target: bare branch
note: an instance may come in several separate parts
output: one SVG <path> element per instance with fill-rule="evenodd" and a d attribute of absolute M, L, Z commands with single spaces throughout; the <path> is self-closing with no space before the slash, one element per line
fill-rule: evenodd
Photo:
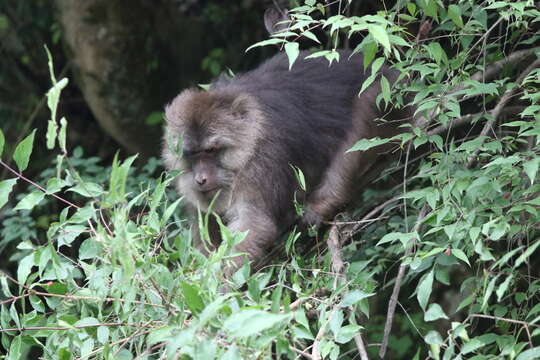
<path fill-rule="evenodd" d="M 527 75 L 533 70 L 540 66 L 540 59 L 537 59 L 524 70 L 519 76 L 516 81 L 517 85 L 506 91 L 503 95 L 500 100 L 495 107 L 488 113 L 493 117 L 488 121 L 487 121 L 482 130 L 479 136 L 487 136 L 490 131 L 493 131 L 493 127 L 497 121 L 502 111 L 506 105 L 509 101 L 514 95 L 520 87 L 521 84 Z M 470 168 L 473 166 L 476 161 L 476 158 L 479 152 L 478 148 L 474 153 L 469 159 L 467 167 Z"/>
<path fill-rule="evenodd" d="M 397 305 L 400 289 L 402 281 L 405 275 L 406 267 L 402 261 L 399 268 L 398 274 L 395 281 L 391 297 L 389 302 L 386 320 L 383 337 L 380 350 L 379 355 L 381 359 L 385 357 L 387 349 L 389 337 L 392 328 L 396 305 Z M 422 222 L 426 215 L 428 210 L 428 204 L 424 205 L 419 214 L 413 230 L 413 231 L 418 231 L 420 227 Z M 412 253 L 414 247 L 414 243 L 405 251 L 405 257 Z"/>

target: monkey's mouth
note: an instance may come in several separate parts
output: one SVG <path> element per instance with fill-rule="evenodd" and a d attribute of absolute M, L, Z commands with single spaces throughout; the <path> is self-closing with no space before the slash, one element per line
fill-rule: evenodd
<path fill-rule="evenodd" d="M 200 190 L 200 192 L 201 194 L 206 197 L 213 196 L 220 190 L 219 187 L 215 187 L 210 189 Z"/>

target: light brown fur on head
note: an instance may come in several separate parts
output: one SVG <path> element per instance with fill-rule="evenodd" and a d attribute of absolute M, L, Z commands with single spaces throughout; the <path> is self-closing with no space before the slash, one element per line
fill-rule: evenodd
<path fill-rule="evenodd" d="M 206 210 L 209 199 L 201 196 L 194 185 L 190 169 L 190 165 L 182 155 L 182 151 L 186 148 L 194 149 L 198 151 L 211 148 L 216 148 L 220 150 L 219 161 L 223 170 L 218 174 L 221 187 L 220 201 L 216 203 L 216 210 L 225 207 L 223 199 L 227 197 L 230 203 L 230 189 L 234 187 L 233 181 L 254 153 L 262 130 L 264 118 L 256 100 L 251 96 L 233 91 L 211 90 L 207 92 L 199 90 L 189 89 L 184 91 L 173 100 L 165 109 L 166 127 L 164 140 L 163 155 L 166 166 L 170 169 L 176 169 L 184 172 L 178 177 L 177 184 L 179 192 L 187 196 L 189 200 Z"/>

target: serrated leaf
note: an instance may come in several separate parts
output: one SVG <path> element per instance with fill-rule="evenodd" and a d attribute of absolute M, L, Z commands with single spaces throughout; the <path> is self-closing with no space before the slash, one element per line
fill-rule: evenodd
<path fill-rule="evenodd" d="M 17 179 L 10 179 L 6 180 L 0 181 L 0 210 L 7 202 L 10 194 L 13 188 L 17 181 Z"/>
<path fill-rule="evenodd" d="M 96 240 L 92 238 L 89 238 L 82 242 L 82 243 L 79 249 L 79 260 L 92 259 L 96 257 L 100 252 L 101 248 L 101 246 Z"/>
<path fill-rule="evenodd" d="M 35 191 L 34 191 L 27 195 L 22 199 L 20 201 L 14 208 L 14 210 L 31 210 L 38 204 L 42 201 L 45 196 L 45 193 L 39 190 Z"/>
<path fill-rule="evenodd" d="M 434 345 L 441 345 L 444 343 L 440 335 L 437 331 L 432 330 L 428 332 L 424 338 L 424 339 L 427 344 Z"/>
<path fill-rule="evenodd" d="M 34 258 L 34 253 L 28 255 L 19 261 L 19 263 L 17 271 L 17 278 L 18 282 L 24 285 L 28 276 L 31 272 L 32 267 L 35 265 Z"/>
<path fill-rule="evenodd" d="M 428 274 L 423 277 L 419 284 L 417 288 L 417 298 L 421 308 L 425 311 L 430 295 L 432 291 L 434 276 L 433 269 Z"/>
<path fill-rule="evenodd" d="M 233 338 L 239 338 L 248 337 L 259 333 L 280 323 L 288 322 L 291 318 L 291 314 L 277 314 L 255 309 L 245 309 L 231 315 L 223 324 L 223 329 L 230 333 Z"/>
<path fill-rule="evenodd" d="M 364 151 L 365 151 L 377 146 L 385 144 L 391 141 L 393 139 L 387 138 L 382 139 L 378 137 L 374 137 L 376 138 L 362 139 L 358 141 L 349 149 L 345 152 Z"/>
<path fill-rule="evenodd" d="M 394 233 L 389 233 L 383 236 L 375 246 L 379 246 L 386 243 L 395 241 L 396 240 L 400 240 L 404 247 L 407 247 L 407 244 L 418 236 L 417 232 L 404 233 L 396 232 L 392 232 Z"/>
<path fill-rule="evenodd" d="M 276 44 L 281 43 L 285 42 L 284 41 L 283 39 L 276 38 L 272 38 L 270 39 L 269 39 L 262 41 L 256 43 L 247 48 L 245 52 L 247 52 L 253 48 L 258 47 Z"/>
<path fill-rule="evenodd" d="M 373 293 L 367 293 L 361 290 L 357 289 L 349 292 L 344 296 L 341 302 L 340 306 L 343 307 L 348 307 L 356 304 L 360 301 L 371 296 L 376 295 Z"/>
<path fill-rule="evenodd" d="M 284 48 L 288 58 L 289 64 L 289 69 L 290 71 L 299 54 L 299 44 L 295 42 L 289 42 L 285 44 Z"/>
<path fill-rule="evenodd" d="M 390 51 L 391 47 L 390 46 L 390 41 L 387 33 L 385 28 L 379 25 L 373 24 L 369 24 L 367 28 L 372 37 L 379 43 L 387 50 Z"/>
<path fill-rule="evenodd" d="M 200 292 L 199 288 L 186 282 L 182 282 L 181 285 L 182 290 L 182 294 L 184 297 L 189 308 L 193 313 L 198 313 L 205 308 L 204 303 L 199 293 Z"/>
<path fill-rule="evenodd" d="M 540 158 L 537 157 L 523 163 L 524 172 L 526 173 L 530 180 L 532 186 L 533 182 L 534 183 L 539 166 L 540 162 Z"/>
<path fill-rule="evenodd" d="M 335 341 L 340 344 L 344 344 L 352 340 L 355 335 L 357 335 L 362 327 L 358 325 L 353 324 L 349 324 L 340 328 L 335 336 Z"/>
<path fill-rule="evenodd" d="M 99 326 L 97 329 L 97 339 L 101 344 L 105 344 L 108 341 L 109 337 L 109 328 L 106 326 Z"/>
<path fill-rule="evenodd" d="M 497 280 L 499 276 L 500 275 L 497 275 L 489 282 L 483 297 L 481 309 L 483 310 L 487 307 L 489 299 L 490 298 L 492 294 Z"/>
<path fill-rule="evenodd" d="M 499 303 L 502 299 L 502 298 L 507 290 L 510 283 L 513 277 L 513 276 L 511 273 L 500 285 L 496 291 L 497 296 L 497 300 Z"/>
<path fill-rule="evenodd" d="M 33 143 L 36 130 L 33 130 L 31 134 L 29 135 L 18 144 L 14 152 L 13 157 L 14 161 L 15 161 L 20 172 L 23 172 L 27 168 L 30 156 L 32 152 L 33 147 Z"/>
<path fill-rule="evenodd" d="M 518 355 L 519 356 L 515 359 L 518 360 L 530 360 L 539 359 L 540 357 L 540 346 L 527 350 Z"/>
<path fill-rule="evenodd" d="M 302 35 L 320 44 L 320 42 L 316 35 L 311 32 L 312 31 L 307 30 L 302 32 Z"/>
<path fill-rule="evenodd" d="M 534 244 L 526 249 L 516 260 L 514 267 L 515 268 L 519 267 L 522 263 L 528 259 L 539 246 L 540 244 L 540 240 L 537 240 Z"/>
<path fill-rule="evenodd" d="M 448 15 L 451 20 L 458 26 L 462 29 L 464 25 L 463 22 L 461 15 L 461 8 L 458 6 L 453 4 L 448 6 Z"/>
<path fill-rule="evenodd" d="M 453 256 L 465 262 L 469 265 L 469 267 L 471 266 L 467 256 L 466 255 L 461 249 L 453 248 L 451 251 Z"/>
<path fill-rule="evenodd" d="M 431 303 L 433 304 L 430 304 L 428 310 L 425 312 L 424 317 L 424 321 L 434 321 L 440 319 L 448 319 L 447 315 L 445 313 L 442 309 L 439 304 L 435 303 Z"/>

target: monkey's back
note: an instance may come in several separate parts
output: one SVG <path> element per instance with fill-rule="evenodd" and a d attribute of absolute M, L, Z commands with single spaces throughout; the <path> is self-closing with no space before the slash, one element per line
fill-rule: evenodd
<path fill-rule="evenodd" d="M 308 192 L 319 184 L 322 176 L 350 130 L 353 116 L 353 103 L 357 97 L 362 84 L 369 74 L 364 73 L 362 55 L 351 55 L 351 51 L 339 51 L 341 61 L 330 64 L 324 57 L 304 59 L 310 52 L 302 51 L 290 70 L 287 56 L 282 53 L 271 58 L 255 69 L 229 80 L 219 80 L 213 85 L 213 89 L 228 89 L 248 94 L 257 100 L 265 116 L 264 120 L 265 136 L 260 141 L 256 166 L 246 170 L 247 181 L 260 183 L 261 188 L 274 188 L 273 194 L 266 194 L 268 202 L 279 204 L 292 204 L 291 198 L 297 186 L 290 165 L 298 166 L 305 174 L 308 187 Z"/>

